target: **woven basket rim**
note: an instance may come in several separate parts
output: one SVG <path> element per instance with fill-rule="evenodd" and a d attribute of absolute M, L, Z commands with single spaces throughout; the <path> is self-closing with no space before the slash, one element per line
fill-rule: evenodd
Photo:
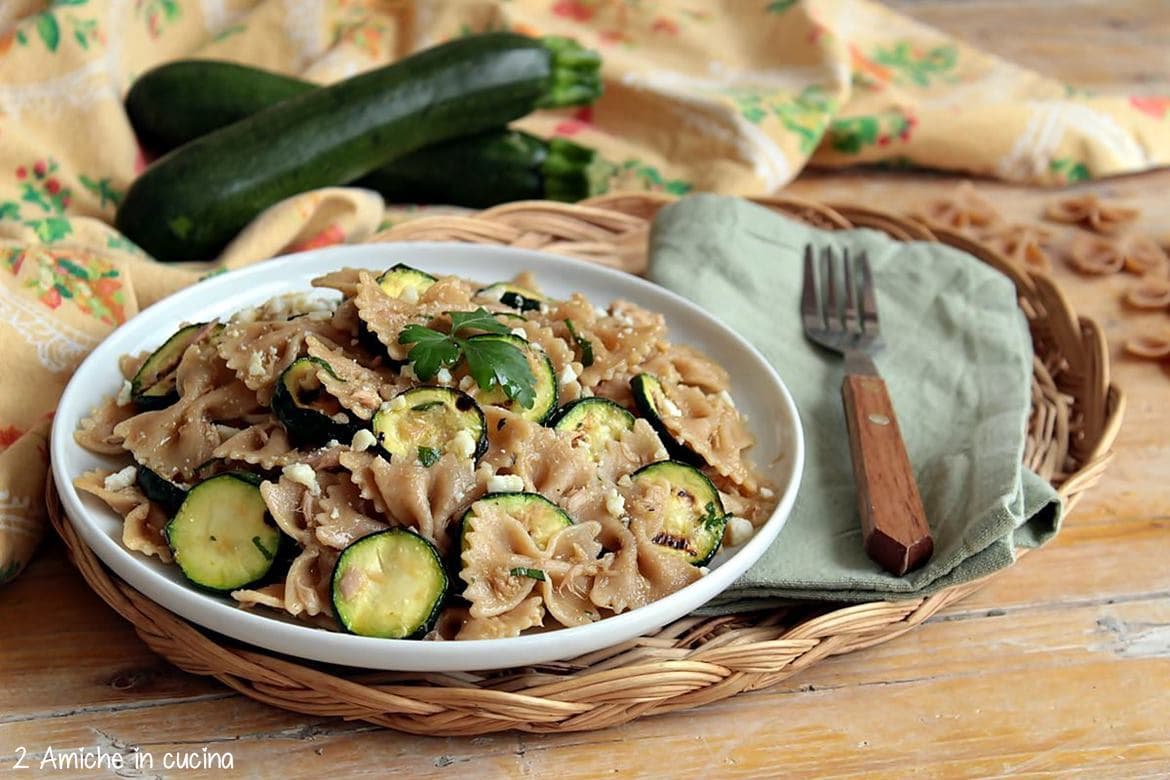
<path fill-rule="evenodd" d="M 512 729 L 536 732 L 576 731 L 603 728 L 650 715 L 693 707 L 778 683 L 828 657 L 890 641 L 985 584 L 987 577 L 924 597 L 846 605 L 804 604 L 718 617 L 688 616 L 651 635 L 565 662 L 475 674 L 373 673 L 299 661 L 212 634 L 163 609 L 111 573 L 84 544 L 62 510 L 50 476 L 45 494 L 51 520 L 86 583 L 133 627 L 150 648 L 185 671 L 214 678 L 253 699 L 301 713 L 357 719 L 408 732 L 436 735 L 469 735 Z M 1111 383 L 1102 329 L 1091 319 L 1078 317 L 1051 277 L 1020 267 L 992 249 L 959 234 L 879 210 L 847 205 L 832 206 L 783 195 L 751 200 L 814 225 L 831 229 L 865 227 L 880 230 L 899 240 L 940 241 L 963 250 L 1003 272 L 1014 282 L 1034 340 L 1033 408 L 1024 463 L 1051 481 L 1069 510 L 1104 473 L 1124 410 L 1124 394 Z M 577 256 L 634 272 L 644 267 L 649 218 L 676 198 L 661 194 L 615 193 L 573 205 L 541 201 L 514 202 L 471 215 L 435 215 L 402 222 L 370 240 L 449 240 L 508 245 Z"/>

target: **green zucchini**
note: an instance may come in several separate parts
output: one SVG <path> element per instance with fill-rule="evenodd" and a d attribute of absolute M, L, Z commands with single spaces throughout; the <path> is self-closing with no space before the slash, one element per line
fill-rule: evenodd
<path fill-rule="evenodd" d="M 631 476 L 635 484 L 651 481 L 664 481 L 670 488 L 663 505 L 654 507 L 654 513 L 641 518 L 649 524 L 648 533 L 653 543 L 684 557 L 695 566 L 702 566 L 708 563 L 720 547 L 727 519 L 718 490 L 704 474 L 692 466 L 674 461 L 659 461 L 641 468 Z"/>
<path fill-rule="evenodd" d="M 479 290 L 475 294 L 496 300 L 521 312 L 526 311 L 539 310 L 542 305 L 547 305 L 549 300 L 546 296 L 522 286 L 507 282 L 497 282 Z"/>
<path fill-rule="evenodd" d="M 522 524 L 538 548 L 544 551 L 553 536 L 564 528 L 574 523 L 566 512 L 542 495 L 528 492 L 511 492 L 507 493 L 490 493 L 476 501 L 461 517 L 460 548 L 466 550 L 469 544 L 468 533 L 474 529 L 476 507 L 483 504 L 491 504 L 497 506 Z"/>
<path fill-rule="evenodd" d="M 663 417 L 669 414 L 672 404 L 658 378 L 648 373 L 641 373 L 632 378 L 630 384 L 636 407 L 641 415 L 646 419 L 658 434 L 672 459 L 696 466 L 705 465 L 705 459 L 676 437 L 663 421 Z"/>
<path fill-rule="evenodd" d="M 357 430 L 348 413 L 334 397 L 328 393 L 318 376 L 318 372 L 323 371 L 336 378 L 336 374 L 328 363 L 315 357 L 302 357 L 290 364 L 279 376 L 271 402 L 271 408 L 295 445 L 320 446 L 331 440 L 348 442 Z"/>
<path fill-rule="evenodd" d="M 356 186 L 377 190 L 389 203 L 441 203 L 477 209 L 517 200 L 544 199 L 575 201 L 604 192 L 613 169 L 593 150 L 561 138 L 544 140 L 518 130 L 494 129 L 480 134 L 425 147 L 383 166 L 355 182 Z M 163 64 L 146 72 L 135 81 L 125 99 L 126 111 L 140 141 L 156 153 L 165 153 L 220 128 L 246 118 L 274 104 L 316 89 L 317 85 L 296 78 L 230 62 L 187 60 Z"/>
<path fill-rule="evenodd" d="M 173 515 L 186 499 L 188 492 L 186 488 L 165 478 L 141 464 L 137 464 L 136 479 L 138 486 L 146 498 L 161 505 L 169 515 Z"/>
<path fill-rule="evenodd" d="M 137 408 L 143 411 L 161 409 L 173 404 L 179 397 L 176 381 L 176 370 L 186 350 L 205 330 L 207 323 L 197 323 L 182 327 L 148 357 L 136 373 L 131 383 L 131 398 Z"/>
<path fill-rule="evenodd" d="M 202 588 L 222 592 L 243 588 L 264 578 L 270 570 L 280 551 L 282 535 L 272 519 L 259 489 L 259 479 L 249 473 L 229 472 L 201 482 L 190 490 L 175 515 L 167 524 L 165 534 L 175 560 L 187 579 Z"/>
<path fill-rule="evenodd" d="M 372 429 L 381 449 L 394 458 L 418 463 L 429 467 L 447 452 L 455 452 L 458 456 L 476 460 L 485 453 L 488 445 L 486 422 L 482 409 L 470 396 L 451 388 L 435 386 L 419 386 L 402 392 L 381 407 L 372 420 Z"/>
<path fill-rule="evenodd" d="M 504 408 L 517 414 L 524 419 L 538 423 L 544 422 L 556 407 L 558 396 L 558 384 L 555 369 L 549 357 L 544 352 L 534 349 L 528 341 L 515 335 L 507 334 L 482 334 L 470 337 L 469 342 L 496 341 L 509 343 L 518 348 L 527 360 L 535 379 L 534 391 L 535 399 L 532 407 L 524 407 L 517 401 L 508 397 L 504 390 L 497 385 L 488 390 L 478 390 L 476 397 L 479 402 Z"/>
<path fill-rule="evenodd" d="M 597 56 L 565 38 L 533 39 L 509 33 L 493 33 L 456 39 L 367 73 L 290 98 L 178 148 L 155 163 L 133 182 L 118 210 L 114 224 L 126 236 L 160 261 L 208 260 L 260 212 L 283 199 L 311 189 L 350 182 L 424 146 L 490 130 L 539 108 L 577 104 L 595 99 L 601 91 Z"/>
<path fill-rule="evenodd" d="M 331 580 L 334 612 L 344 629 L 356 635 L 383 638 L 421 638 L 432 628 L 442 609 L 447 594 L 449 581 L 438 551 L 426 538 L 405 529 L 394 528 L 362 537 L 347 547 L 339 555 Z"/>
<path fill-rule="evenodd" d="M 573 435 L 575 447 L 579 441 L 586 446 L 595 461 L 599 460 L 604 453 L 608 442 L 619 439 L 622 432 L 633 430 L 636 419 L 628 410 L 611 400 L 598 397 L 589 397 L 576 400 L 560 408 L 547 423 L 556 430 L 569 432 Z"/>
<path fill-rule="evenodd" d="M 404 264 L 399 263 L 389 269 L 379 276 L 376 280 L 382 290 L 388 295 L 394 298 L 399 298 L 412 294 L 416 296 L 430 288 L 437 280 L 434 276 Z"/>

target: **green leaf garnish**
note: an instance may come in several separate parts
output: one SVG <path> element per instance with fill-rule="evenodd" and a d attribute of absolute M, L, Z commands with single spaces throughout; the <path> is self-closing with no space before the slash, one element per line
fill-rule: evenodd
<path fill-rule="evenodd" d="M 448 313 L 452 321 L 452 334 L 459 336 L 461 331 L 468 329 L 476 329 L 497 334 L 509 334 L 509 329 L 495 318 L 494 314 L 480 307 L 474 311 L 470 312 L 457 311 Z"/>
<path fill-rule="evenodd" d="M 444 406 L 444 401 L 436 400 L 417 404 L 411 407 L 411 411 L 420 412 L 424 412 L 436 407 Z"/>
<path fill-rule="evenodd" d="M 418 459 L 421 465 L 428 468 L 440 460 L 441 454 L 438 449 L 422 446 L 417 447 L 418 455 Z"/>
<path fill-rule="evenodd" d="M 416 376 L 425 381 L 434 377 L 440 368 L 453 366 L 460 358 L 460 348 L 456 341 L 446 334 L 421 325 L 410 324 L 399 334 L 398 343 L 415 345 L 407 355 L 413 365 Z"/>
<path fill-rule="evenodd" d="M 564 321 L 581 354 L 581 360 L 583 367 L 590 367 L 594 362 L 593 346 L 591 341 L 579 335 L 570 319 L 565 319 Z"/>
<path fill-rule="evenodd" d="M 540 569 L 523 567 L 517 567 L 511 569 L 509 573 L 513 576 L 530 578 L 539 581 L 545 581 L 546 577 L 544 571 Z"/>
<path fill-rule="evenodd" d="M 534 405 L 536 379 L 522 350 L 509 340 L 475 339 L 463 336 L 467 330 L 484 331 L 499 335 L 506 335 L 511 331 L 489 312 L 481 307 L 471 312 L 448 312 L 452 320 L 452 333 L 448 334 L 417 324 L 408 325 L 399 334 L 398 341 L 402 344 L 414 344 L 407 356 L 420 380 L 427 381 L 434 377 L 440 368 L 454 366 L 461 358 L 466 360 L 469 372 L 480 388 L 486 391 L 498 386 L 511 399 L 528 409 Z"/>
<path fill-rule="evenodd" d="M 469 339 L 462 341 L 463 352 L 471 375 L 481 389 L 486 390 L 496 386 L 502 389 L 507 397 L 518 402 L 525 408 L 531 408 L 535 402 L 535 387 L 536 379 L 525 355 L 518 347 L 506 341 Z"/>

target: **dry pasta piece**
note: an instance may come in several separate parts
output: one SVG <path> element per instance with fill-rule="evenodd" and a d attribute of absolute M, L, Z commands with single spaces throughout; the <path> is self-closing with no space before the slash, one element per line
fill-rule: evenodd
<path fill-rule="evenodd" d="M 1125 270 L 1138 275 L 1155 274 L 1165 274 L 1168 269 L 1168 257 L 1166 252 L 1156 241 L 1145 235 L 1138 235 L 1130 238 L 1124 242 L 1123 247 L 1125 259 Z"/>
<path fill-rule="evenodd" d="M 1125 254 L 1118 246 L 1116 241 L 1093 235 L 1082 234 L 1075 237 L 1068 249 L 1068 260 L 1071 266 L 1079 272 L 1090 275 L 1106 275 L 1120 272 L 1125 266 Z"/>
<path fill-rule="evenodd" d="M 1125 292 L 1125 302 L 1134 308 L 1152 310 L 1170 308 L 1170 278 L 1157 275 L 1145 275 Z"/>
<path fill-rule="evenodd" d="M 112 473 L 101 469 L 84 473 L 74 480 L 75 487 L 98 498 L 123 517 L 122 541 L 127 548 L 151 556 L 156 556 L 167 564 L 173 560 L 165 535 L 165 528 L 168 518 L 164 511 L 149 501 L 134 483 L 118 487 L 106 487 L 106 480 Z"/>
<path fill-rule="evenodd" d="M 1124 345 L 1126 352 L 1137 357 L 1153 360 L 1159 360 L 1170 357 L 1170 329 L 1164 329 L 1159 333 L 1142 334 L 1126 341 Z"/>
<path fill-rule="evenodd" d="M 930 224 L 962 233 L 983 230 L 999 222 L 1001 217 L 998 211 L 978 193 L 970 182 L 963 182 L 948 195 L 932 199 L 926 202 L 916 215 L 923 220 Z"/>
<path fill-rule="evenodd" d="M 1069 197 L 1049 204 L 1045 211 L 1045 217 L 1049 220 L 1062 223 L 1079 225 L 1100 234 L 1112 235 L 1118 233 L 1140 216 L 1140 210 L 1102 201 L 1095 194 L 1088 193 L 1083 195 Z"/>
<path fill-rule="evenodd" d="M 525 630 L 542 626 L 544 613 L 542 602 L 540 596 L 532 596 L 519 604 L 512 610 L 502 615 L 485 618 L 468 617 L 454 638 L 458 640 L 493 639 L 519 636 Z"/>
<path fill-rule="evenodd" d="M 74 434 L 74 440 L 81 446 L 92 452 L 103 454 L 118 455 L 125 452 L 123 445 L 124 437 L 113 432 L 118 425 L 134 416 L 136 411 L 132 404 L 119 405 L 113 397 L 106 397 L 83 418 Z"/>
<path fill-rule="evenodd" d="M 1048 250 L 1055 237 L 1053 231 L 1039 224 L 1023 223 L 1014 223 L 995 228 L 982 236 L 981 240 L 989 246 L 1020 265 L 1037 271 L 1050 272 L 1052 268 L 1051 258 Z"/>

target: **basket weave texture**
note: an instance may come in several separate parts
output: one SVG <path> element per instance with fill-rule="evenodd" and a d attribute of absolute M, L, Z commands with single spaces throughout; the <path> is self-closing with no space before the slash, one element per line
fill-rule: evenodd
<path fill-rule="evenodd" d="M 131 624 L 150 648 L 186 672 L 210 676 L 251 698 L 300 713 L 361 720 L 412 733 L 435 735 L 472 735 L 511 729 L 533 732 L 585 731 L 617 725 L 643 716 L 690 708 L 775 684 L 827 658 L 894 639 L 981 586 L 980 580 L 923 598 L 847 606 L 817 603 L 717 617 L 686 617 L 653 634 L 568 661 L 523 668 L 463 674 L 371 673 L 307 663 L 260 650 L 203 630 L 155 604 L 107 570 L 77 536 L 50 483 L 47 498 L 51 518 L 77 568 L 96 593 Z M 940 241 L 958 247 L 1010 276 L 1018 289 L 1020 305 L 1030 323 L 1035 351 L 1031 415 L 1023 462 L 1055 485 L 1069 510 L 1102 475 L 1121 421 L 1124 397 L 1110 382 L 1106 340 L 1097 323 L 1077 316 L 1050 277 L 1020 268 L 990 249 L 957 234 L 933 230 L 912 220 L 868 209 L 826 206 L 786 197 L 758 198 L 761 204 L 822 228 L 870 227 L 898 239 Z M 671 197 L 620 193 L 573 205 L 544 202 L 517 202 L 472 215 L 424 217 L 394 226 L 373 241 L 456 241 L 494 244 L 571 255 L 638 274 L 646 270 L 649 221 Z"/>

